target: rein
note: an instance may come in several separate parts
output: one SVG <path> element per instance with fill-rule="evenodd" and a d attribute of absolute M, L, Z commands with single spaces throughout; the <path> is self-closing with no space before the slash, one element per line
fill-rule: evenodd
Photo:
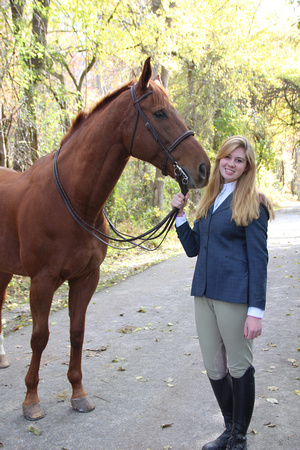
<path fill-rule="evenodd" d="M 150 230 L 136 237 L 123 233 L 117 230 L 109 219 L 105 208 L 102 210 L 111 230 L 119 237 L 115 238 L 107 235 L 89 224 L 82 219 L 74 208 L 63 187 L 59 178 L 57 162 L 61 147 L 55 153 L 53 165 L 53 173 L 56 185 L 65 204 L 71 215 L 77 223 L 91 235 L 104 244 L 115 249 L 125 250 L 138 247 L 148 251 L 153 251 L 160 247 L 174 223 L 176 217 L 178 213 L 178 209 L 174 208 L 166 217 Z M 166 168 L 167 160 L 170 159 L 173 165 L 175 178 L 179 184 L 182 192 L 185 196 L 188 191 L 187 185 L 188 183 L 188 177 L 184 170 L 180 167 L 171 154 L 175 147 L 186 138 L 195 134 L 191 131 L 187 131 L 174 141 L 168 149 L 163 143 L 153 127 L 150 123 L 140 107 L 139 102 L 153 93 L 149 91 L 138 99 L 136 97 L 134 85 L 131 88 L 131 94 L 134 105 L 137 111 L 135 125 L 131 141 L 130 152 L 132 156 L 132 149 L 139 116 L 143 119 L 146 127 L 151 133 L 162 149 L 165 155 L 165 159 L 162 168 L 162 173 L 166 176 Z M 161 237 L 163 238 L 158 245 L 151 249 L 144 246 L 145 242 L 154 240 Z M 128 244 L 132 245 L 128 247 L 118 247 L 111 244 L 105 240 L 113 241 L 117 243 Z"/>

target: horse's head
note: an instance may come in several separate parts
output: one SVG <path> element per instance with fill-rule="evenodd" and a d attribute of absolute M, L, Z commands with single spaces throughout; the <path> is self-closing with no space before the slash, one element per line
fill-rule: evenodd
<path fill-rule="evenodd" d="M 152 69 L 149 57 L 145 62 L 141 76 L 136 84 L 131 89 L 133 104 L 136 109 L 136 124 L 128 128 L 127 143 L 131 138 L 130 147 L 130 154 L 137 158 L 151 163 L 161 169 L 163 173 L 177 179 L 181 185 L 185 184 L 190 189 L 203 187 L 207 184 L 210 171 L 210 162 L 203 148 L 194 137 L 170 102 L 167 94 L 158 77 L 152 79 Z"/>

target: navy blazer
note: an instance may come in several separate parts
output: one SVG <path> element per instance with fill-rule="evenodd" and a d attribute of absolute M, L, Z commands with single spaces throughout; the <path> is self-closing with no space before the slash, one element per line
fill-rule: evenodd
<path fill-rule="evenodd" d="M 187 222 L 176 228 L 178 236 L 188 257 L 198 256 L 193 278 L 191 295 L 199 297 L 204 295 L 209 298 L 226 302 L 246 304 L 265 310 L 268 256 L 267 243 L 267 233 L 269 214 L 267 208 L 260 203 L 260 215 L 258 219 L 253 221 L 247 226 L 238 226 L 231 220 L 232 214 L 230 205 L 234 194 L 230 194 L 225 200 L 213 213 L 213 205 L 207 213 L 207 217 L 195 221 L 193 230 Z"/>

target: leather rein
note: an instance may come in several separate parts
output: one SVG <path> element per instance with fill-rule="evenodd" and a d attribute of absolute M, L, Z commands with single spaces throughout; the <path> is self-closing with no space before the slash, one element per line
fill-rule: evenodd
<path fill-rule="evenodd" d="M 119 238 L 115 238 L 107 235 L 89 224 L 82 219 L 74 208 L 63 187 L 59 178 L 57 162 L 61 147 L 55 153 L 53 165 L 53 173 L 56 185 L 65 204 L 71 215 L 78 224 L 90 234 L 102 243 L 115 249 L 119 249 L 124 250 L 136 247 L 149 251 L 154 251 L 161 245 L 173 225 L 178 212 L 178 208 L 174 208 L 166 217 L 150 230 L 136 237 L 118 231 L 114 226 L 108 217 L 105 208 L 102 210 L 111 229 Z M 175 178 L 179 185 L 184 196 L 188 191 L 187 185 L 188 183 L 188 176 L 182 168 L 178 164 L 171 154 L 178 144 L 188 137 L 195 134 L 193 131 L 187 131 L 174 141 L 171 146 L 167 148 L 162 141 L 142 110 L 139 102 L 153 93 L 149 91 L 137 100 L 134 84 L 131 88 L 131 96 L 135 107 L 137 111 L 135 124 L 131 141 L 130 154 L 132 156 L 132 149 L 139 116 L 142 118 L 146 127 L 151 133 L 162 149 L 165 155 L 165 159 L 162 166 L 162 173 L 166 176 L 166 170 L 167 160 L 170 159 L 173 165 Z M 161 241 L 158 245 L 151 249 L 144 246 L 145 242 L 154 240 L 163 236 Z M 118 247 L 111 244 L 104 239 L 124 244 L 131 244 L 131 247 Z"/>

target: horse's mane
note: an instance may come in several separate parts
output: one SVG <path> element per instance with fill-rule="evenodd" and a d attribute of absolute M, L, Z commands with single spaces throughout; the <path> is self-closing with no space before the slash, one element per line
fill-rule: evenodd
<path fill-rule="evenodd" d="M 80 111 L 75 118 L 70 128 L 66 134 L 63 138 L 61 142 L 61 146 L 74 134 L 87 119 L 110 103 L 122 93 L 130 88 L 135 81 L 130 81 L 129 83 L 125 84 L 118 89 L 109 94 L 99 101 L 95 106 L 95 107 L 88 112 L 86 111 Z M 153 81 L 149 81 L 152 88 L 153 95 L 153 99 L 155 104 L 159 104 L 163 107 L 166 102 L 168 95 L 166 91 L 161 84 L 159 85 Z"/>
<path fill-rule="evenodd" d="M 102 99 L 95 105 L 93 109 L 88 112 L 86 111 L 80 111 L 75 118 L 70 128 L 66 134 L 63 138 L 61 142 L 61 146 L 72 136 L 75 131 L 79 129 L 83 122 L 85 121 L 95 113 L 106 106 L 111 102 L 123 92 L 130 88 L 133 83 L 132 81 L 122 86 L 118 89 L 109 94 Z"/>

